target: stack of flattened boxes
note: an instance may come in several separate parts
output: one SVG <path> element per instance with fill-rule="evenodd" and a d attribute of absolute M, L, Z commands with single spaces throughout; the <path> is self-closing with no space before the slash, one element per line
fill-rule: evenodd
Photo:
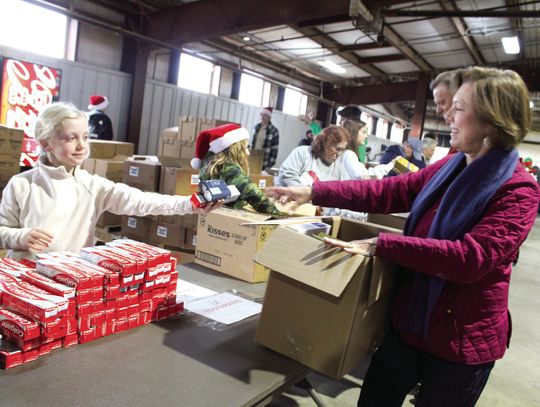
<path fill-rule="evenodd" d="M 4 126 L 0 126 L 0 193 L 12 177 L 20 172 L 20 162 L 21 150 L 24 134 L 23 130 Z"/>

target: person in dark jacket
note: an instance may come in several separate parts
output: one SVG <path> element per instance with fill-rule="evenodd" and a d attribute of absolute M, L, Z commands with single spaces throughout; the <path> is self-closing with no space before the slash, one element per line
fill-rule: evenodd
<path fill-rule="evenodd" d="M 404 142 L 400 145 L 394 145 L 388 146 L 385 150 L 384 155 L 381 157 L 380 162 L 382 164 L 388 164 L 397 157 L 401 156 L 405 158 L 410 162 L 415 165 L 419 168 L 424 168 L 426 165 L 423 158 L 423 147 L 422 143 L 419 139 L 411 137 Z"/>
<path fill-rule="evenodd" d="M 314 136 L 312 130 L 310 129 L 306 131 L 305 136 L 305 137 L 300 140 L 298 146 L 311 146 L 314 140 Z"/>
<path fill-rule="evenodd" d="M 263 151 L 263 171 L 268 172 L 275 165 L 277 158 L 279 146 L 279 130 L 272 124 L 271 119 L 273 111 L 273 107 L 265 107 L 260 111 L 261 121 L 255 127 L 251 142 L 250 149 L 259 150 Z"/>
<path fill-rule="evenodd" d="M 311 201 L 316 205 L 379 213 L 410 212 L 403 235 L 384 233 L 370 239 L 346 242 L 325 238 L 328 245 L 340 248 L 351 254 L 382 257 L 398 264 L 396 285 L 391 308 L 391 327 L 385 340 L 375 353 L 363 383 L 358 406 L 401 406 L 407 394 L 420 382 L 416 406 L 474 406 L 480 396 L 496 360 L 502 358 L 509 343 L 511 331 L 508 300 L 512 263 L 535 221 L 540 194 L 540 187 L 519 164 L 516 147 L 525 137 L 531 125 L 528 90 L 521 77 L 514 71 L 480 67 L 456 70 L 454 79 L 457 91 L 446 117 L 451 129 L 451 144 L 458 151 L 417 172 L 380 180 L 315 182 L 312 187 L 275 187 L 267 189 L 267 195 L 277 197 L 281 201 L 292 200 L 299 204 Z"/>
<path fill-rule="evenodd" d="M 95 138 L 103 140 L 113 140 L 113 132 L 112 123 L 109 117 L 104 113 L 104 109 L 108 108 L 109 102 L 106 97 L 94 95 L 90 97 L 90 103 L 88 107 L 89 111 L 88 116 L 88 121 L 90 133 L 90 138 Z"/>
<path fill-rule="evenodd" d="M 248 159 L 249 151 L 248 146 L 249 132 L 235 123 L 231 123 L 202 131 L 196 139 L 196 157 L 191 160 L 192 167 L 201 171 L 199 175 L 201 180 L 218 179 L 225 181 L 227 185 L 235 185 L 241 196 L 234 202 L 228 205 L 236 209 L 245 208 L 249 203 L 257 212 L 278 215 L 282 214 L 249 177 L 249 168 Z"/>

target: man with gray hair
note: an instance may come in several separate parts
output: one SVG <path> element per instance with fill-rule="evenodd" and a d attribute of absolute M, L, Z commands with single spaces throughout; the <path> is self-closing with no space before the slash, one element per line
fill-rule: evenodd
<path fill-rule="evenodd" d="M 429 134 L 424 135 L 424 138 L 420 141 L 422 141 L 422 151 L 423 161 L 427 164 L 429 164 L 432 157 L 438 144 L 436 139 L 433 138 L 431 134 L 427 133 Z"/>
<path fill-rule="evenodd" d="M 444 116 L 449 109 L 452 105 L 452 101 L 455 91 L 453 84 L 454 71 L 447 71 L 438 75 L 430 84 L 430 89 L 432 90 L 437 114 Z"/>

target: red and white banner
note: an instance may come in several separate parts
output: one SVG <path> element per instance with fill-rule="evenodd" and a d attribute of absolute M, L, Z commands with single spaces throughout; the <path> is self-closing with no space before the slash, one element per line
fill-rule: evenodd
<path fill-rule="evenodd" d="M 34 126 L 38 115 L 44 107 L 59 99 L 61 71 L 57 69 L 22 61 L 6 58 L 3 62 L 1 99 L 0 110 L 0 123 L 10 127 L 19 128 L 24 130 L 25 135 L 22 147 L 21 160 L 21 166 L 32 166 L 36 163 L 38 155 L 37 143 L 34 136 Z"/>

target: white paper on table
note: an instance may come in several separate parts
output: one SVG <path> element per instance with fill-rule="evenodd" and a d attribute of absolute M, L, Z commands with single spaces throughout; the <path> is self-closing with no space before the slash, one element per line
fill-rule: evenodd
<path fill-rule="evenodd" d="M 261 312 L 262 305 L 257 303 L 232 294 L 225 292 L 193 300 L 185 304 L 185 308 L 195 313 L 224 324 L 231 324 Z"/>
<path fill-rule="evenodd" d="M 208 289 L 186 281 L 179 279 L 177 284 L 176 299 L 177 303 L 182 301 L 185 304 L 195 299 L 212 295 L 216 293 L 215 291 Z"/>

